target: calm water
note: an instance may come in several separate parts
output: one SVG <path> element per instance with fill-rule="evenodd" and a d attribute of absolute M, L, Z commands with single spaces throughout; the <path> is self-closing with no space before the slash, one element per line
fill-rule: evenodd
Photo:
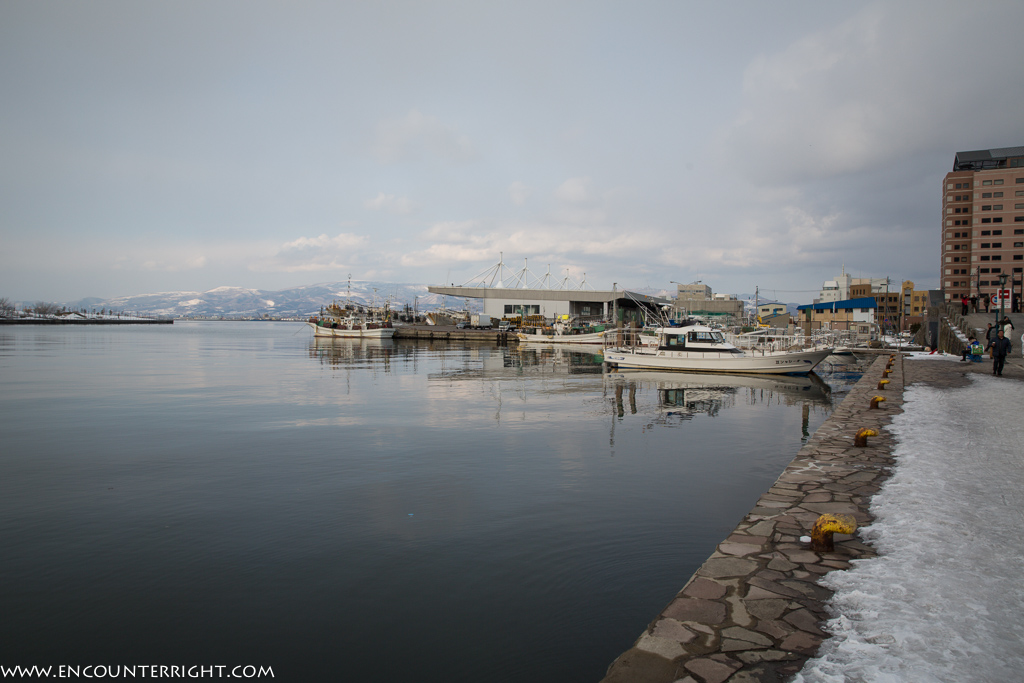
<path fill-rule="evenodd" d="M 597 681 L 773 481 L 858 375 L 858 367 L 824 367 L 824 379 L 735 380 L 653 374 L 607 374 L 589 353 L 405 342 L 314 342 L 307 328 L 297 323 L 176 323 L 172 326 L 0 328 L 0 664 L 272 665 L 277 680 Z"/>

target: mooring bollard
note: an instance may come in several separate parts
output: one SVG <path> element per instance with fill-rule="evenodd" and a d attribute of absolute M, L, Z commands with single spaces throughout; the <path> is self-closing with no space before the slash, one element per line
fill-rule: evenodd
<path fill-rule="evenodd" d="M 881 396 L 874 396 L 871 400 L 869 407 L 871 409 L 879 409 L 879 404 L 887 399 Z"/>
<path fill-rule="evenodd" d="M 876 436 L 879 434 L 876 430 L 869 428 L 862 428 L 855 434 L 854 445 L 858 447 L 867 447 L 867 437 L 872 436 Z"/>
<path fill-rule="evenodd" d="M 815 523 L 811 532 L 811 549 L 820 552 L 830 552 L 834 550 L 833 533 L 853 534 L 857 527 L 856 520 L 852 515 L 835 513 L 833 514 L 822 514 Z"/>
<path fill-rule="evenodd" d="M 880 380 L 877 386 L 878 391 L 879 390 L 884 390 L 886 384 L 890 383 L 890 380 L 886 379 L 881 379 L 883 380 Z"/>

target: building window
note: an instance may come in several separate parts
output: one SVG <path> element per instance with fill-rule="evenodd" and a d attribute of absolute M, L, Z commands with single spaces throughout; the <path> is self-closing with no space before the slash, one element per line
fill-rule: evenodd
<path fill-rule="evenodd" d="M 1015 179 L 1015 183 L 1020 184 L 1024 184 L 1024 177 L 1019 177 Z M 1018 162 L 1021 160 L 1014 160 L 1015 165 L 1021 165 Z"/>
<path fill-rule="evenodd" d="M 991 244 L 992 243 L 981 243 L 980 247 L 983 248 L 990 248 Z"/>
<path fill-rule="evenodd" d="M 1014 219 L 1015 222 L 1024 222 L 1024 216 L 1016 216 Z"/>
<path fill-rule="evenodd" d="M 988 261 L 990 260 L 990 256 L 986 255 L 982 255 L 984 256 L 981 256 L 981 261 Z"/>
<path fill-rule="evenodd" d="M 993 197 L 995 198 L 999 198 L 1003 197 L 1003 193 L 1002 191 L 998 191 L 993 193 Z"/>
<path fill-rule="evenodd" d="M 993 255 L 991 260 L 994 261 L 1001 261 L 1001 255 Z"/>
<path fill-rule="evenodd" d="M 989 224 L 993 221 L 992 220 L 991 218 L 982 218 L 982 223 L 985 224 Z M 988 231 L 983 231 L 983 234 L 987 232 Z"/>
<path fill-rule="evenodd" d="M 998 211 L 1003 209 L 1003 205 L 999 204 L 995 204 L 997 205 L 993 205 L 993 210 L 997 210 Z"/>
<path fill-rule="evenodd" d="M 962 245 L 957 244 L 955 245 L 953 245 L 953 250 L 960 250 L 961 246 Z"/>
<path fill-rule="evenodd" d="M 988 211 L 992 210 L 992 205 L 983 205 L 981 208 L 982 211 Z"/>
<path fill-rule="evenodd" d="M 979 272 L 983 274 L 987 274 L 991 271 L 990 270 L 989 268 L 981 268 L 980 267 Z"/>
<path fill-rule="evenodd" d="M 1002 230 L 1000 229 L 995 229 L 997 230 L 993 230 L 992 233 L 993 236 L 997 236 L 1002 235 Z"/>
<path fill-rule="evenodd" d="M 953 257 L 953 262 L 960 262 L 960 257 Z M 949 258 L 948 256 L 947 259 Z"/>
<path fill-rule="evenodd" d="M 1014 242 L 1013 244 L 1014 248 L 1024 248 L 1024 242 Z"/>
<path fill-rule="evenodd" d="M 993 184 L 997 186 L 1002 185 L 1003 185 L 1004 182 L 1003 179 L 997 179 L 993 181 Z"/>
<path fill-rule="evenodd" d="M 1024 203 L 1018 203 L 1016 204 L 1015 205 L 1015 209 L 1020 210 L 1020 209 L 1024 209 Z"/>
<path fill-rule="evenodd" d="M 992 180 L 984 180 L 982 183 L 983 186 L 988 186 L 992 185 Z"/>
<path fill-rule="evenodd" d="M 992 243 L 992 248 L 1000 248 L 1002 247 L 1001 242 L 996 242 Z"/>
<path fill-rule="evenodd" d="M 989 285 L 989 281 L 985 280 L 983 280 L 979 282 L 979 286 L 987 286 Z"/>
<path fill-rule="evenodd" d="M 996 273 L 997 274 L 1001 272 L 1001 268 L 992 268 L 991 271 L 992 273 Z"/>
<path fill-rule="evenodd" d="M 991 198 L 992 196 L 992 192 L 986 192 L 981 194 L 982 198 Z"/>
<path fill-rule="evenodd" d="M 1001 223 L 1002 221 L 1002 217 L 996 217 L 991 221 L 994 223 Z"/>
<path fill-rule="evenodd" d="M 1013 260 L 1024 260 L 1024 255 L 1016 254 L 1018 255 L 1013 255 Z"/>

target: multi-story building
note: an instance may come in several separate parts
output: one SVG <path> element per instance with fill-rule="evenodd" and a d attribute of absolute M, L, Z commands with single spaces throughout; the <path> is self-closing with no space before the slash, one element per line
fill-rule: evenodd
<path fill-rule="evenodd" d="M 816 330 L 825 329 L 837 331 L 850 331 L 865 335 L 871 334 L 876 321 L 875 313 L 877 305 L 875 297 L 869 297 L 803 305 L 798 307 L 798 320 L 805 333 L 809 334 Z"/>
<path fill-rule="evenodd" d="M 701 317 L 713 316 L 717 318 L 741 319 L 745 310 L 743 302 L 732 295 L 714 294 L 709 286 L 695 283 L 685 285 L 677 284 L 677 296 L 675 302 L 676 315 L 691 315 Z"/>
<path fill-rule="evenodd" d="M 995 294 L 999 288 L 1001 276 L 1005 275 L 1006 288 L 1019 295 L 1024 277 L 1024 146 L 962 152 L 956 154 L 952 171 L 945 176 L 943 185 L 940 287 L 946 300 Z"/>
<path fill-rule="evenodd" d="M 841 274 L 832 280 L 828 280 L 824 282 L 817 302 L 823 303 L 827 303 L 849 299 L 851 295 L 850 288 L 853 281 L 851 276 L 845 273 L 845 266 L 844 264 Z"/>

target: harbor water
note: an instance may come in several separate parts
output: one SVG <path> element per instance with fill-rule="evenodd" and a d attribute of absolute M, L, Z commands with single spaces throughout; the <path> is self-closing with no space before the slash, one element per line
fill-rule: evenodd
<path fill-rule="evenodd" d="M 769 486 L 860 375 L 857 357 L 830 357 L 811 378 L 736 377 L 671 373 L 608 373 L 593 349 L 403 341 L 315 340 L 300 323 L 178 322 L 170 326 L 0 328 L 0 663 L 6 665 L 248 665 L 272 667 L 276 680 L 597 681 Z"/>

